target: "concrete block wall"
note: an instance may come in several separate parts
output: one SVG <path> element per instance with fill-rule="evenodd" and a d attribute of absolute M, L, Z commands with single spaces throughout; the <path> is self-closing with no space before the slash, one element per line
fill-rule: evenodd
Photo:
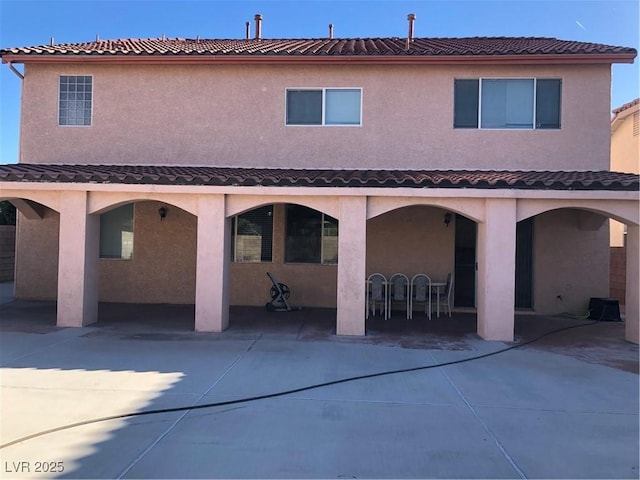
<path fill-rule="evenodd" d="M 0 225 L 0 282 L 14 281 L 15 251 L 15 247 L 16 227 L 13 225 Z"/>

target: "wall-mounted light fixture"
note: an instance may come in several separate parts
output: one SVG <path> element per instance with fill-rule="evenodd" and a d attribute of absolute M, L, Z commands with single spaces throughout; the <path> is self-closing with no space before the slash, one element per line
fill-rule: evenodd
<path fill-rule="evenodd" d="M 452 218 L 452 214 L 450 212 L 446 212 L 444 215 L 444 223 L 446 227 L 448 227 L 450 223 Z"/>
<path fill-rule="evenodd" d="M 158 211 L 160 218 L 161 221 L 163 221 L 167 214 L 167 209 L 163 206 L 164 207 L 160 207 Z"/>

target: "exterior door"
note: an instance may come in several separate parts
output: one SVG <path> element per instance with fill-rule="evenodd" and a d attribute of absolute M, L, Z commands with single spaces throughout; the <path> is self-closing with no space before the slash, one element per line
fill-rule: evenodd
<path fill-rule="evenodd" d="M 454 278 L 454 306 L 459 307 L 475 307 L 476 295 L 476 248 L 477 226 L 475 222 L 461 215 L 457 214 L 455 224 L 455 255 Z"/>
<path fill-rule="evenodd" d="M 515 274 L 515 308 L 524 309 L 528 309 L 533 308 L 533 233 L 534 224 L 533 217 L 525 220 L 518 222 L 516 228 L 516 251 Z"/>

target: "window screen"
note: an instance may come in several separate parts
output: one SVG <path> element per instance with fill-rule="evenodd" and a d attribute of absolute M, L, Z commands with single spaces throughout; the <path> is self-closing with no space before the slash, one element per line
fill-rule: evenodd
<path fill-rule="evenodd" d="M 454 81 L 454 128 L 478 128 L 478 104 L 479 80 L 475 79 L 460 79 Z"/>
<path fill-rule="evenodd" d="M 312 263 L 335 264 L 338 260 L 338 223 L 336 219 L 311 208 L 295 205 L 286 205 L 286 226 L 285 263 Z"/>
<path fill-rule="evenodd" d="M 560 128 L 561 83 L 561 79 L 538 79 L 536 83 L 536 128 L 547 129 L 556 129 Z"/>
<path fill-rule="evenodd" d="M 234 217 L 232 221 L 232 257 L 235 262 L 272 262 L 273 224 L 273 205 L 263 206 Z"/>
<path fill-rule="evenodd" d="M 287 90 L 287 114 L 286 123 L 289 125 L 322 125 L 322 90 Z"/>

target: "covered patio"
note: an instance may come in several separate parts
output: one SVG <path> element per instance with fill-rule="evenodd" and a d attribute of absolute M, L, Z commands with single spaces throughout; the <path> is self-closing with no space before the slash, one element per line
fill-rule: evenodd
<path fill-rule="evenodd" d="M 339 221 L 338 263 L 328 268 L 335 269 L 335 333 L 340 336 L 371 336 L 375 330 L 365 317 L 368 225 L 370 220 L 406 207 L 431 207 L 464 216 L 477 224 L 476 271 L 476 322 L 467 326 L 485 340 L 512 341 L 518 333 L 514 323 L 516 248 L 516 223 L 534 216 L 563 209 L 578 212 L 571 216 L 573 234 L 598 230 L 607 216 L 625 222 L 628 227 L 627 286 L 628 302 L 625 338 L 638 344 L 638 279 L 639 249 L 637 175 L 606 172 L 356 171 L 268 169 L 235 169 L 212 167 L 158 167 L 18 164 L 0 166 L 0 197 L 17 202 L 21 209 L 37 219 L 44 215 L 33 204 L 49 208 L 58 231 L 57 258 L 57 325 L 81 327 L 99 322 L 99 274 L 100 215 L 121 205 L 139 201 L 152 201 L 179 208 L 191 216 L 195 283 L 191 327 L 200 332 L 221 332 L 229 328 L 234 306 L 230 308 L 231 220 L 237 215 L 266 204 L 291 203 L 312 208 Z M 543 285 L 553 280 L 554 255 L 566 255 L 551 242 L 545 252 L 550 270 L 537 278 Z M 536 313 L 555 310 L 555 299 L 564 299 L 560 291 L 545 291 L 547 306 Z M 589 293 L 581 293 L 574 284 L 572 291 L 587 297 L 608 289 L 606 284 L 596 282 Z M 584 276 L 578 268 L 573 275 L 577 282 Z M 159 270 L 157 278 L 168 274 Z M 573 249 L 570 240 L 564 248 Z"/>

